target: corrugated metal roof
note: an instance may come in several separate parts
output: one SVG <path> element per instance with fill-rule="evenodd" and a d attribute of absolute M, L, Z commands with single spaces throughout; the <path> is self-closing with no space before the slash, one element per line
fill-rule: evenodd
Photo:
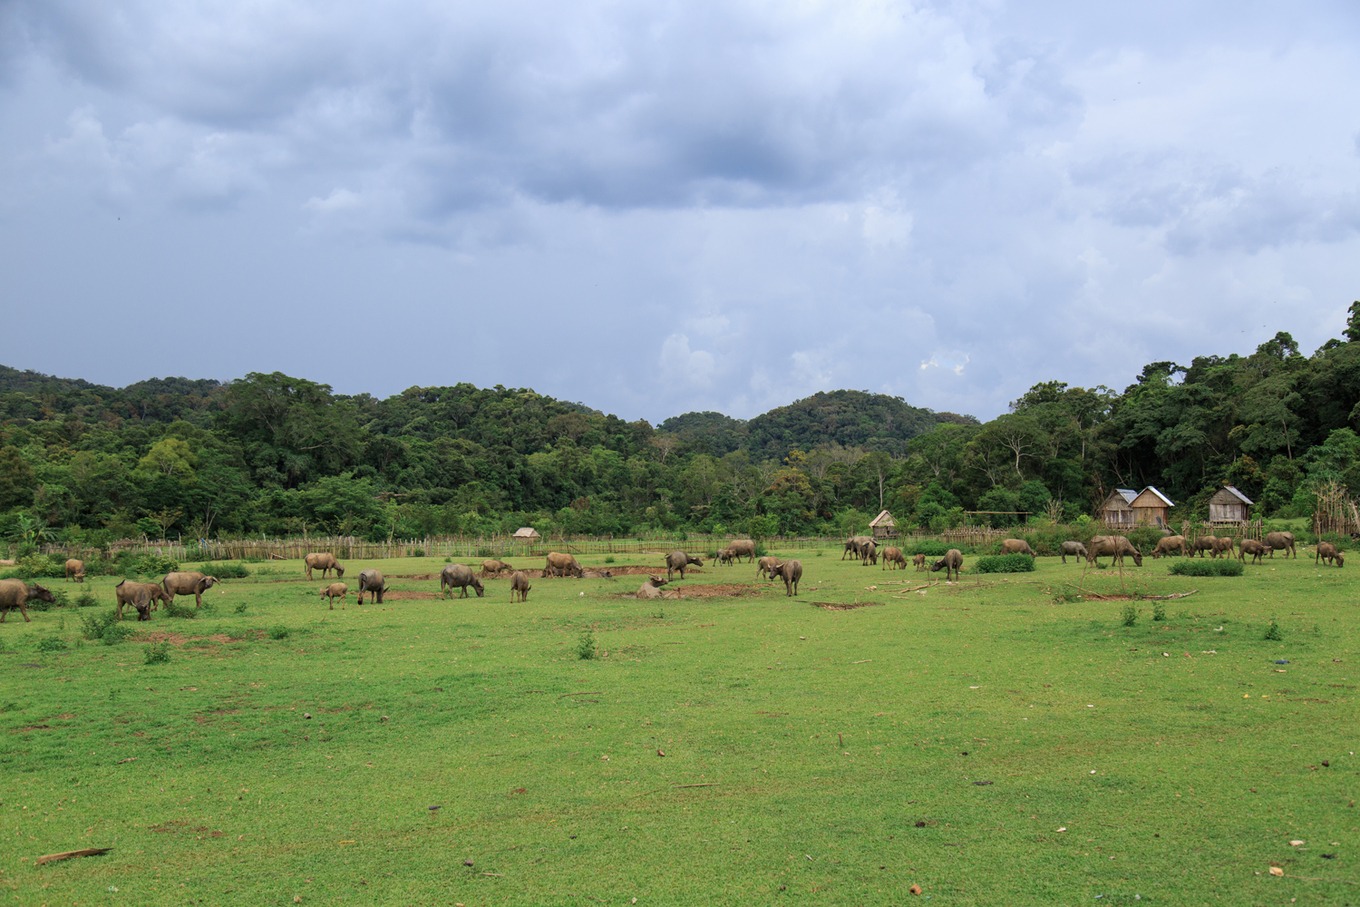
<path fill-rule="evenodd" d="M 1148 486 L 1139 494 L 1150 492 L 1163 502 L 1166 507 L 1175 507 L 1174 503 L 1153 486 Z"/>
<path fill-rule="evenodd" d="M 1252 505 L 1255 503 L 1247 497 L 1232 485 L 1225 485 L 1222 491 L 1230 494 L 1235 497 L 1241 502 L 1247 505 Z"/>

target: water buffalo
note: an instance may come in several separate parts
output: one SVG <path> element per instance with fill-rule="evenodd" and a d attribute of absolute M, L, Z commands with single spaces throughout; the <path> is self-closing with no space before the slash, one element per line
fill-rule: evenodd
<path fill-rule="evenodd" d="M 74 579 L 75 582 L 82 583 L 85 577 L 85 567 L 83 561 L 79 559 L 72 558 L 65 561 L 65 577 L 68 581 Z"/>
<path fill-rule="evenodd" d="M 326 579 L 329 571 L 335 570 L 337 578 L 344 576 L 344 569 L 332 553 L 310 553 L 303 557 L 307 580 L 311 582 L 313 569 L 322 569 L 322 579 Z"/>
<path fill-rule="evenodd" d="M 1335 547 L 1332 543 L 1326 542 L 1318 542 L 1315 554 L 1315 565 L 1320 560 L 1324 563 L 1334 563 L 1339 568 L 1344 566 L 1344 557 L 1342 552 Z"/>
<path fill-rule="evenodd" d="M 482 562 L 482 576 L 497 576 L 505 572 L 513 572 L 513 567 L 507 563 L 497 559 L 487 559 Z"/>
<path fill-rule="evenodd" d="M 1112 563 L 1122 564 L 1125 556 L 1131 556 L 1136 566 L 1142 567 L 1142 555 L 1126 536 L 1096 536 L 1091 540 L 1087 557 L 1089 563 L 1096 564 L 1100 556 L 1112 556 Z"/>
<path fill-rule="evenodd" d="M 1173 553 L 1178 553 L 1182 556 L 1187 555 L 1185 538 L 1181 535 L 1173 535 L 1160 538 L 1150 555 L 1154 558 L 1159 558 L 1165 556 L 1169 556 Z"/>
<path fill-rule="evenodd" d="M 1251 556 L 1253 563 L 1260 563 L 1263 556 L 1271 552 L 1273 548 L 1259 540 L 1243 538 L 1240 543 L 1239 560 L 1244 561 L 1247 556 Z"/>
<path fill-rule="evenodd" d="M 787 596 L 791 597 L 797 594 L 797 587 L 802 575 L 802 566 L 800 561 L 795 558 L 778 563 L 775 567 L 775 574 L 784 581 Z"/>
<path fill-rule="evenodd" d="M 359 576 L 359 586 L 357 592 L 358 604 L 363 605 L 365 592 L 369 593 L 374 603 L 384 603 L 384 594 L 388 591 L 383 574 L 378 570 L 370 568 L 362 571 Z"/>
<path fill-rule="evenodd" d="M 744 557 L 753 564 L 756 558 L 754 541 L 747 539 L 744 540 L 735 540 L 729 543 L 726 549 L 731 555 L 732 560 L 736 561 Z"/>
<path fill-rule="evenodd" d="M 757 577 L 765 576 L 770 580 L 775 579 L 777 574 L 776 569 L 779 562 L 777 557 L 767 555 L 760 558 L 757 563 Z"/>
<path fill-rule="evenodd" d="M 49 603 L 56 601 L 54 595 L 46 588 L 36 583 L 28 584 L 19 579 L 0 580 L 0 622 L 3 622 L 8 611 L 15 608 L 19 609 L 25 621 L 30 622 L 26 607 L 27 600 L 33 599 Z"/>
<path fill-rule="evenodd" d="M 167 604 L 173 603 L 174 596 L 181 594 L 185 595 L 194 594 L 196 602 L 196 609 L 201 606 L 201 594 L 219 581 L 216 577 L 206 575 L 197 571 L 191 572 L 174 572 L 168 573 L 161 579 L 161 584 L 168 597 Z"/>
<path fill-rule="evenodd" d="M 685 579 L 685 569 L 691 565 L 702 567 L 702 561 L 699 557 L 690 555 L 683 551 L 677 550 L 669 553 L 666 557 L 667 580 L 671 581 L 673 572 L 679 570 L 681 580 Z"/>
<path fill-rule="evenodd" d="M 883 551 L 881 556 L 882 562 L 882 569 L 890 569 L 890 565 L 893 570 L 906 568 L 907 564 L 905 556 L 900 548 L 893 546 L 887 546 Z"/>
<path fill-rule="evenodd" d="M 122 620 L 124 606 L 131 604 L 137 612 L 139 620 L 149 620 L 149 613 L 156 601 L 168 603 L 173 600 L 159 583 L 146 583 L 123 579 L 115 588 L 116 607 L 117 619 Z"/>
<path fill-rule="evenodd" d="M 860 546 L 861 562 L 861 566 L 867 566 L 871 564 L 876 565 L 878 560 L 877 543 L 872 539 L 868 539 Z"/>
<path fill-rule="evenodd" d="M 1286 557 L 1291 555 L 1297 560 L 1297 553 L 1295 545 L 1295 538 L 1292 532 L 1284 531 L 1274 531 L 1266 534 L 1264 541 L 1271 549 L 1270 555 L 1273 559 L 1274 550 L 1281 550 L 1286 552 Z"/>
<path fill-rule="evenodd" d="M 584 573 L 583 569 L 575 557 L 571 554 L 555 552 L 551 552 L 546 556 L 545 567 L 542 573 L 542 577 L 557 576 L 565 576 L 582 577 Z"/>
<path fill-rule="evenodd" d="M 479 598 L 484 596 L 484 588 L 480 581 L 476 578 L 470 568 L 461 564 L 451 564 L 444 567 L 441 572 L 440 581 L 441 595 L 450 595 L 455 587 L 460 590 L 459 598 L 468 598 L 467 588 L 471 586 Z"/>
<path fill-rule="evenodd" d="M 924 553 L 918 553 L 913 556 L 912 561 L 918 573 L 927 569 L 926 556 Z"/>
<path fill-rule="evenodd" d="M 946 580 L 949 581 L 951 577 L 957 581 L 963 560 L 961 551 L 957 549 L 949 549 L 943 557 L 932 565 L 930 569 L 933 573 L 943 569 L 946 573 Z"/>
<path fill-rule="evenodd" d="M 1066 557 L 1070 555 L 1083 560 L 1087 559 L 1087 550 L 1084 544 L 1078 541 L 1072 540 L 1061 542 L 1060 549 L 1060 554 L 1062 559 L 1062 563 L 1066 564 Z"/>
<path fill-rule="evenodd" d="M 658 575 L 651 575 L 639 588 L 636 594 L 637 599 L 658 599 L 662 597 L 660 587 L 667 584 L 668 580 L 664 579 Z"/>
<path fill-rule="evenodd" d="M 1026 554 L 1033 558 L 1037 557 L 1028 542 L 1022 539 L 1006 539 L 1001 542 L 1001 555 L 1016 554 Z"/>
<path fill-rule="evenodd" d="M 348 591 L 348 586 L 344 583 L 336 582 L 321 588 L 320 592 L 320 596 L 328 599 L 330 610 L 333 610 L 333 603 L 336 597 L 340 598 L 343 604 Z"/>
<path fill-rule="evenodd" d="M 516 601 L 523 602 L 527 602 L 527 596 L 532 587 L 529 582 L 527 574 L 522 571 L 515 571 L 510 580 L 511 598 L 512 603 Z"/>
<path fill-rule="evenodd" d="M 863 544 L 871 540 L 869 536 L 853 536 L 846 540 L 841 560 L 845 559 L 847 555 L 862 560 L 863 556 L 861 551 Z"/>

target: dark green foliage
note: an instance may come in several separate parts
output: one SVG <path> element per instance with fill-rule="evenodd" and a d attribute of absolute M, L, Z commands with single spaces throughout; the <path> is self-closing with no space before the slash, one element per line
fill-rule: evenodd
<path fill-rule="evenodd" d="M 1161 622 L 1166 620 L 1166 615 L 1165 608 L 1162 602 L 1156 601 L 1153 605 L 1153 615 L 1152 620 L 1155 622 Z"/>
<path fill-rule="evenodd" d="M 98 640 L 107 645 L 115 645 L 135 633 L 135 629 L 127 622 L 119 621 L 115 608 L 104 612 L 89 613 L 80 615 L 81 625 L 81 635 L 87 640 Z"/>
<path fill-rule="evenodd" d="M 586 629 L 581 635 L 578 641 L 576 649 L 576 653 L 579 659 L 584 660 L 591 660 L 595 658 L 597 654 L 597 647 L 595 637 L 591 629 Z"/>
<path fill-rule="evenodd" d="M 214 576 L 220 580 L 245 578 L 251 575 L 249 569 L 244 562 L 219 562 L 214 564 L 202 564 L 197 568 L 199 572 Z"/>
<path fill-rule="evenodd" d="M 975 560 L 973 566 L 973 573 L 1012 573 L 1031 572 L 1035 570 L 1034 558 L 1024 554 L 1007 554 L 981 557 Z"/>
<path fill-rule="evenodd" d="M 91 589 L 86 588 L 82 589 L 76 600 L 77 607 L 82 608 L 86 608 L 93 607 L 98 605 L 98 599 Z"/>
<path fill-rule="evenodd" d="M 150 644 L 144 648 L 144 663 L 148 665 L 168 663 L 171 659 L 169 645 L 166 641 Z"/>
<path fill-rule="evenodd" d="M 290 630 L 287 626 L 281 625 L 276 625 L 268 629 L 268 634 L 271 639 L 278 640 L 286 639 L 290 634 Z"/>
<path fill-rule="evenodd" d="M 1169 571 L 1170 575 L 1198 577 L 1229 576 L 1241 576 L 1244 572 L 1244 567 L 1242 563 L 1234 558 L 1222 559 L 1198 558 L 1175 558 L 1170 566 Z"/>
<path fill-rule="evenodd" d="M 63 651 L 68 648 L 68 644 L 62 637 L 54 636 L 50 636 L 39 639 L 36 645 L 37 650 L 41 652 L 50 652 Z"/>
<path fill-rule="evenodd" d="M 198 612 L 190 597 L 179 596 L 171 603 L 161 605 L 162 613 L 168 618 L 191 619 L 197 619 Z M 208 607 L 205 601 L 204 609 Z M 187 600 L 189 604 L 183 604 Z"/>
<path fill-rule="evenodd" d="M 117 574 L 125 576 L 152 577 L 159 578 L 165 574 L 179 570 L 179 562 L 173 559 L 153 552 L 125 550 L 116 557 Z"/>
<path fill-rule="evenodd" d="M 1135 625 L 1138 618 L 1138 611 L 1136 607 L 1130 603 L 1125 603 L 1121 610 L 1121 625 L 1127 627 L 1131 627 Z"/>
<path fill-rule="evenodd" d="M 64 563 L 58 563 L 57 559 L 51 556 L 39 554 L 28 554 L 17 559 L 14 568 L 6 572 L 7 576 L 19 578 L 29 581 L 46 578 L 60 578 L 65 576 Z"/>
<path fill-rule="evenodd" d="M 920 540 L 913 543 L 906 551 L 907 555 L 923 554 L 930 558 L 937 558 L 942 556 L 949 550 L 949 546 L 942 542 L 930 540 Z"/>
<path fill-rule="evenodd" d="M 1272 618 L 1268 628 L 1263 635 L 1263 639 L 1269 641 L 1279 641 L 1283 639 L 1282 633 L 1276 619 Z"/>

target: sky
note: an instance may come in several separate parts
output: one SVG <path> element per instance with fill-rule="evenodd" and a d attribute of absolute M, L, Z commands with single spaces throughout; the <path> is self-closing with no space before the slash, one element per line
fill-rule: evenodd
<path fill-rule="evenodd" d="M 1308 354 L 1343 331 L 1360 272 L 1360 3 L 1154 0 L 1124 4 L 991 0 L 611 0 L 471 2 L 322 0 L 0 0 L 0 364 L 119 387 L 155 376 L 232 379 L 275 371 L 382 399 L 417 385 L 520 386 L 634 421 L 711 410 L 746 419 L 822 390 L 853 389 L 895 395 L 916 406 L 992 419 L 1039 381 L 1123 390 L 1149 362 L 1249 352 L 1283 330 Z"/>

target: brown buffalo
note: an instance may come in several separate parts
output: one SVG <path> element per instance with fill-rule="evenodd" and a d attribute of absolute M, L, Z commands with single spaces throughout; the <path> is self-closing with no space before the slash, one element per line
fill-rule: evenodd
<path fill-rule="evenodd" d="M 961 551 L 957 549 L 949 549 L 944 556 L 930 567 L 932 572 L 937 572 L 942 569 L 946 571 L 946 580 L 949 581 L 951 577 L 957 581 L 963 560 Z"/>
<path fill-rule="evenodd" d="M 532 587 L 529 582 L 527 574 L 522 571 L 515 571 L 510 580 L 511 598 L 512 603 L 516 601 L 523 602 L 527 602 L 527 596 Z"/>
<path fill-rule="evenodd" d="M 484 596 L 484 587 L 474 574 L 470 568 L 462 564 L 451 564 L 444 567 L 441 572 L 440 581 L 441 595 L 449 596 L 455 588 L 459 590 L 459 598 L 468 598 L 468 586 L 472 587 L 479 598 Z"/>
<path fill-rule="evenodd" d="M 72 557 L 65 562 L 65 577 L 68 581 L 74 579 L 75 582 L 82 583 L 85 577 L 85 567 L 83 561 Z"/>
<path fill-rule="evenodd" d="M 555 552 L 550 552 L 546 557 L 545 567 L 542 573 L 542 577 L 557 576 L 565 576 L 582 577 L 584 573 L 583 569 L 575 557 L 571 554 Z"/>
<path fill-rule="evenodd" d="M 776 568 L 779 562 L 777 557 L 767 555 L 760 558 L 757 564 L 757 577 L 765 576 L 770 580 L 775 579 L 777 575 Z"/>
<path fill-rule="evenodd" d="M 1240 548 L 1238 559 L 1244 562 L 1247 556 L 1251 556 L 1253 563 L 1260 563 L 1263 556 L 1271 552 L 1273 548 L 1261 541 L 1253 539 L 1241 539 Z"/>
<path fill-rule="evenodd" d="M 1098 563 L 1098 558 L 1104 556 L 1112 556 L 1112 563 L 1122 564 L 1125 556 L 1131 556 L 1136 566 L 1142 567 L 1142 555 L 1126 536 L 1095 536 L 1088 547 L 1088 562 L 1092 564 Z"/>
<path fill-rule="evenodd" d="M 1334 563 L 1339 568 L 1344 566 L 1344 555 L 1336 546 L 1328 542 L 1318 542 L 1315 554 L 1315 565 L 1319 560 L 1324 563 Z"/>
<path fill-rule="evenodd" d="M 1185 537 L 1181 535 L 1173 535 L 1160 538 L 1151 554 L 1153 558 L 1169 556 L 1173 553 L 1177 553 L 1184 557 L 1187 553 Z"/>
<path fill-rule="evenodd" d="M 1062 563 L 1066 564 L 1066 557 L 1070 555 L 1082 560 L 1086 560 L 1088 552 L 1085 545 L 1078 541 L 1072 540 L 1061 542 L 1060 549 L 1060 554 L 1062 559 Z"/>
<path fill-rule="evenodd" d="M 862 550 L 862 546 L 871 540 L 869 536 L 854 536 L 846 540 L 841 560 L 845 559 L 847 555 L 859 559 L 863 560 Z"/>
<path fill-rule="evenodd" d="M 54 595 L 46 588 L 36 583 L 28 584 L 19 579 L 0 580 L 0 622 L 3 622 L 8 611 L 18 607 L 26 623 L 32 620 L 27 614 L 26 603 L 29 598 L 50 603 L 55 601 Z"/>
<path fill-rule="evenodd" d="M 481 567 L 483 576 L 497 576 L 503 573 L 509 572 L 513 572 L 514 568 L 509 564 L 497 559 L 488 559 L 483 561 Z"/>
<path fill-rule="evenodd" d="M 730 542 L 726 549 L 731 555 L 731 559 L 735 561 L 746 558 L 748 562 L 754 563 L 756 557 L 754 540 L 746 539 L 744 540 L 737 540 Z"/>
<path fill-rule="evenodd" d="M 201 594 L 219 581 L 216 577 L 209 576 L 197 571 L 191 572 L 174 572 L 168 573 L 162 578 L 161 585 L 168 596 L 167 604 L 173 603 L 174 595 L 194 594 L 196 602 L 196 609 L 201 606 Z"/>
<path fill-rule="evenodd" d="M 688 554 L 680 549 L 669 553 L 666 557 L 667 580 L 671 581 L 673 571 L 679 571 L 681 580 L 685 579 L 685 570 L 690 565 L 702 567 L 703 563 L 699 557 Z"/>
<path fill-rule="evenodd" d="M 797 594 L 798 584 L 802 575 L 803 570 L 800 560 L 792 559 L 778 563 L 775 567 L 775 574 L 784 581 L 787 596 L 791 597 Z"/>
<path fill-rule="evenodd" d="M 658 599 L 662 597 L 660 587 L 667 584 L 667 580 L 658 575 L 650 575 L 647 581 L 640 586 L 636 594 L 637 599 Z"/>
<path fill-rule="evenodd" d="M 334 570 L 338 579 L 344 575 L 344 569 L 332 553 L 310 553 L 303 557 L 307 580 L 311 582 L 313 569 L 322 569 L 322 579 L 326 579 L 330 570 Z"/>
<path fill-rule="evenodd" d="M 160 584 L 139 582 L 124 579 L 115 587 L 116 609 L 117 619 L 122 620 L 124 607 L 131 604 L 137 612 L 139 620 L 149 620 L 149 613 L 157 601 L 168 603 L 173 601 Z"/>
<path fill-rule="evenodd" d="M 328 585 L 320 589 L 320 596 L 328 599 L 330 610 L 333 610 L 333 603 L 336 597 L 340 598 L 343 604 L 348 591 L 348 587 L 345 583 L 337 582 Z"/>
<path fill-rule="evenodd" d="M 882 569 L 905 569 L 907 565 L 906 559 L 904 554 L 900 548 L 893 546 L 884 547 L 881 557 L 882 561 Z"/>
<path fill-rule="evenodd" d="M 913 556 L 912 561 L 917 572 L 923 571 L 927 569 L 926 556 L 924 553 L 918 553 Z"/>
<path fill-rule="evenodd" d="M 1264 541 L 1271 549 L 1270 555 L 1273 559 L 1274 550 L 1284 551 L 1286 557 L 1291 555 L 1297 560 L 1297 553 L 1295 545 L 1295 538 L 1292 532 L 1284 531 L 1274 531 L 1266 534 Z"/>

